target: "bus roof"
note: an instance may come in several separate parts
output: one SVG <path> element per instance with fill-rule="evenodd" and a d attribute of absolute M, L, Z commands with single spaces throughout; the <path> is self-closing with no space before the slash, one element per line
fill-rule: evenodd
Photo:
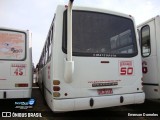
<path fill-rule="evenodd" d="M 158 15 L 154 17 L 149 19 L 142 23 L 137 26 L 138 27 L 139 27 L 150 22 L 151 21 L 155 20 L 156 18 L 160 18 L 160 16 Z"/>
<path fill-rule="evenodd" d="M 12 28 L 0 26 L 0 29 L 9 30 L 18 31 L 22 31 L 25 32 L 30 30 L 19 29 L 15 28 Z"/>
<path fill-rule="evenodd" d="M 76 6 L 73 6 L 73 10 L 89 11 L 94 12 L 106 13 L 115 15 L 128 18 L 131 19 L 133 19 L 133 16 L 122 13 L 109 10 L 105 9 L 98 8 L 92 7 L 77 6 Z M 65 9 L 63 8 L 67 6 L 63 5 L 58 5 L 57 8 L 57 10 L 60 9 Z M 57 13 L 57 11 L 55 12 Z"/>

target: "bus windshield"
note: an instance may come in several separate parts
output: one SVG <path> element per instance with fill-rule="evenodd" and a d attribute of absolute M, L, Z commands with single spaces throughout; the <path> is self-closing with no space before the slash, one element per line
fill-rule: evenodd
<path fill-rule="evenodd" d="M 25 57 L 25 47 L 26 37 L 25 33 L 16 31 L 4 30 L 0 30 L 0 60 L 23 60 Z"/>
<path fill-rule="evenodd" d="M 132 57 L 137 55 L 138 54 L 136 40 L 134 26 L 133 22 L 131 19 L 114 15 L 96 12 L 73 10 L 73 23 L 72 21 L 73 29 L 72 27 L 73 33 L 72 32 L 73 42 L 73 55 L 76 56 L 84 56 L 115 57 Z M 63 29 L 63 46 L 62 48 L 65 53 L 67 53 L 67 49 L 66 51 L 67 45 L 67 11 L 64 12 Z"/>

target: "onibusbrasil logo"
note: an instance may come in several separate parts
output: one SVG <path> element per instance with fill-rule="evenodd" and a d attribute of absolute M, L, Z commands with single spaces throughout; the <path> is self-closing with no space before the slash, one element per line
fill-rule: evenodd
<path fill-rule="evenodd" d="M 35 103 L 35 99 L 32 98 L 30 99 L 26 102 L 22 101 L 18 102 L 15 102 L 15 105 L 28 106 L 29 105 L 33 106 Z"/>
<path fill-rule="evenodd" d="M 21 101 L 15 102 L 15 108 L 22 109 L 26 109 L 33 108 L 33 107 L 35 103 L 35 99 L 32 98 L 26 101 Z"/>
<path fill-rule="evenodd" d="M 30 99 L 28 102 L 29 105 L 34 105 L 35 103 L 35 99 Z"/>

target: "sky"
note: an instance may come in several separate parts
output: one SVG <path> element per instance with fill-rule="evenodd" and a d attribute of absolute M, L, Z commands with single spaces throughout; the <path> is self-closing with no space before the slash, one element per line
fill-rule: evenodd
<path fill-rule="evenodd" d="M 62 5 L 66 5 L 68 4 L 68 0 L 0 0 L 0 27 L 15 28 L 13 29 L 29 30 L 32 34 L 32 57 L 34 65 L 38 63 L 42 49 L 48 33 L 57 5 L 61 4 Z M 120 12 L 126 14 L 132 15 L 135 19 L 136 25 L 137 25 L 149 19 L 158 15 L 160 15 L 160 0 L 74 0 L 74 5 L 77 6 L 82 6 L 98 8 Z"/>

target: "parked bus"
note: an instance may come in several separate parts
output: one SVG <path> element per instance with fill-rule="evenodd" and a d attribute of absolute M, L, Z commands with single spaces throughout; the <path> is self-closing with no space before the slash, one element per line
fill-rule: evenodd
<path fill-rule="evenodd" d="M 69 3 L 68 7 L 64 6 L 58 6 L 46 40 L 41 55 L 38 65 L 38 82 L 47 103 L 51 110 L 60 112 L 65 111 L 70 111 L 92 109 L 122 105 L 143 103 L 145 98 L 142 88 L 142 84 L 141 57 L 139 44 L 137 40 L 137 36 L 133 17 L 128 15 L 100 9 L 83 7 L 73 7 L 73 13 L 72 10 L 72 0 Z"/>
<path fill-rule="evenodd" d="M 144 87 L 144 91 L 147 99 L 160 99 L 160 48 L 159 50 L 160 44 L 160 23 L 160 16 L 156 16 L 156 17 L 150 19 L 143 23 L 138 26 L 138 28 L 140 39 L 141 46 L 142 60 L 143 60 L 142 65 L 143 76 L 144 84 L 143 82 Z"/>
<path fill-rule="evenodd" d="M 29 98 L 31 97 L 32 81 L 32 62 L 31 45 L 30 41 L 31 35 L 28 30 L 26 31 L 14 29 L 6 28 L 0 28 L 0 99 L 4 99 L 21 98 Z"/>

